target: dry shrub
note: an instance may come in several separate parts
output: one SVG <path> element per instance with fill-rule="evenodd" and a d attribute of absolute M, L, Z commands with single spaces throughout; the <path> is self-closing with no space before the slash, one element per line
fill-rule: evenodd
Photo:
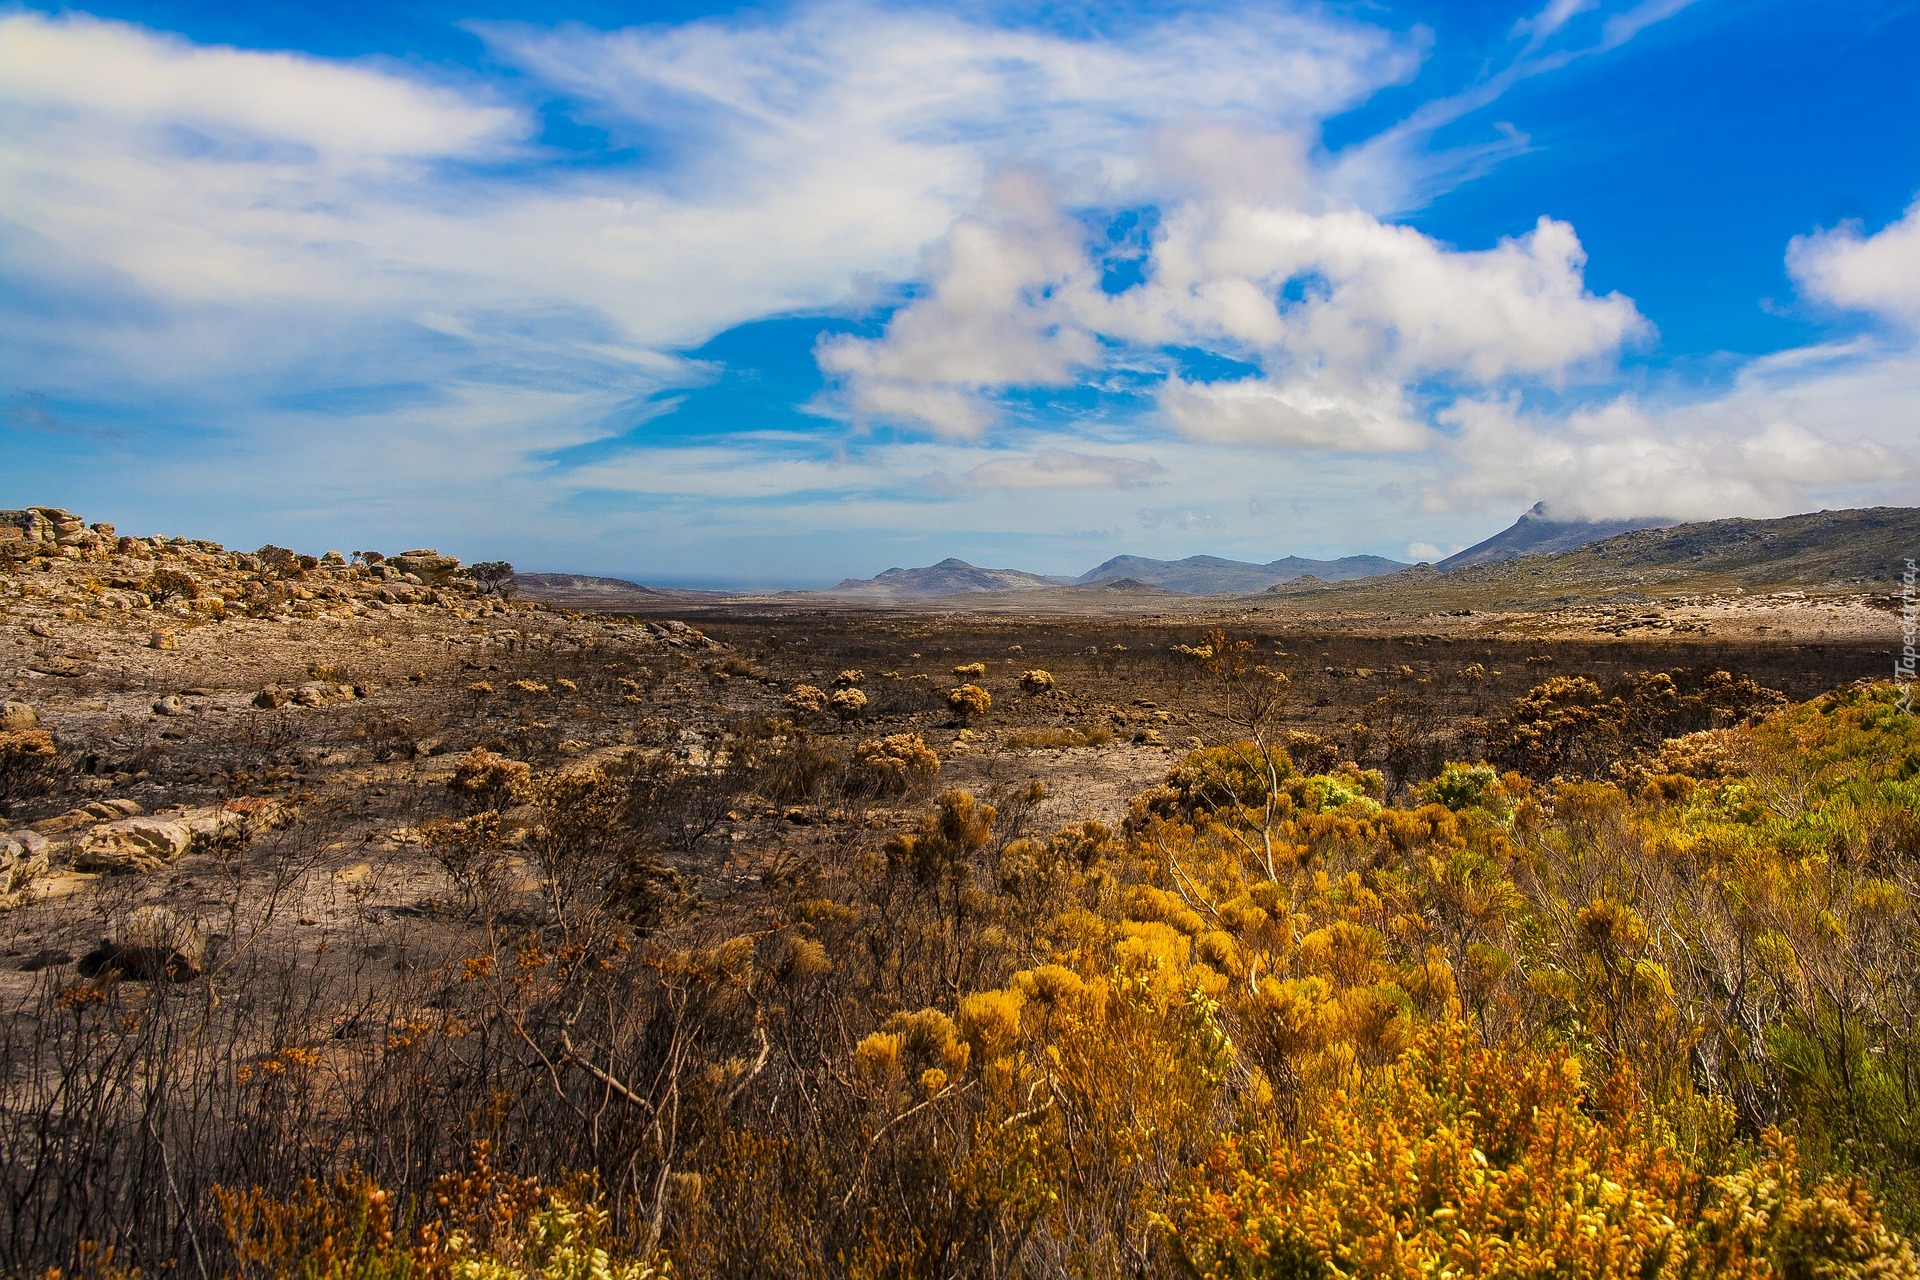
<path fill-rule="evenodd" d="M 848 687 L 837 690 L 829 700 L 829 705 L 837 718 L 844 722 L 857 718 L 864 713 L 868 705 L 867 695 L 858 688 Z"/>
<path fill-rule="evenodd" d="M 499 807 L 504 804 L 518 803 L 531 793 L 531 766 L 480 747 L 475 747 L 460 759 L 448 784 L 450 789 L 486 807 Z"/>
<path fill-rule="evenodd" d="M 827 695 L 819 688 L 810 684 L 800 684 L 789 692 L 783 701 L 787 709 L 800 714 L 819 714 L 827 708 Z"/>
<path fill-rule="evenodd" d="M 1755 1167 L 1717 1178 L 1692 1165 L 1658 1117 L 1636 1104 L 1637 1084 L 1624 1072 L 1595 1092 L 1584 1087 L 1579 1059 L 1561 1052 L 1484 1048 L 1466 1023 L 1437 1023 L 1366 1095 L 1338 1095 L 1300 1140 L 1260 1133 L 1226 1139 L 1176 1198 L 1168 1221 L 1187 1269 L 1207 1279 L 1256 1275 L 1413 1277 L 1460 1267 L 1479 1274 L 1614 1277 L 1660 1274 L 1738 1278 L 1829 1275 L 1911 1277 L 1920 1271 L 1910 1247 L 1884 1226 L 1872 1201 L 1858 1185 L 1831 1179 L 1808 1187 L 1791 1146 L 1773 1130 L 1762 1136 L 1766 1155 Z M 1708 1136 L 1727 1130 L 1730 1116 L 1709 1111 Z"/>
<path fill-rule="evenodd" d="M 987 673 L 987 669 L 984 663 L 975 661 L 971 663 L 956 665 L 952 670 L 954 676 L 964 681 L 984 679 Z"/>
<path fill-rule="evenodd" d="M 1032 669 L 1022 673 L 1019 681 L 1021 689 L 1025 692 L 1032 694 L 1050 691 L 1056 688 L 1056 681 L 1052 673 L 1042 669 Z"/>
<path fill-rule="evenodd" d="M 612 1235 L 599 1191 L 590 1178 L 572 1178 L 555 1187 L 505 1174 L 491 1167 L 488 1143 L 476 1144 L 469 1170 L 440 1177 L 424 1222 L 395 1221 L 394 1195 L 356 1167 L 324 1183 L 310 1178 L 293 1194 L 279 1198 L 258 1189 L 213 1188 L 225 1237 L 243 1278 L 303 1276 L 361 1280 L 655 1280 L 672 1274 L 666 1258 L 648 1249 L 623 1251 Z"/>
<path fill-rule="evenodd" d="M 423 825 L 421 829 L 427 845 L 448 875 L 470 909 L 492 909 L 504 885 L 506 866 L 500 819 L 497 811 L 487 810 L 463 820 L 450 822 L 437 820 Z"/>
<path fill-rule="evenodd" d="M 183 571 L 175 569 L 161 569 L 149 576 L 141 585 L 141 590 L 157 606 L 176 598 L 192 600 L 197 599 L 200 593 L 200 586 L 197 580 Z"/>
<path fill-rule="evenodd" d="M 0 732 L 0 816 L 9 815 L 19 802 L 37 797 L 49 791 L 60 772 L 61 757 L 51 734 L 42 728 Z"/>
<path fill-rule="evenodd" d="M 849 668 L 838 673 L 834 680 L 834 684 L 838 687 L 852 687 L 864 683 L 867 677 L 861 669 Z"/>
<path fill-rule="evenodd" d="M 988 711 L 991 706 L 991 696 L 987 690 L 975 684 L 965 684 L 947 691 L 946 699 L 949 709 L 964 723 Z"/>
<path fill-rule="evenodd" d="M 862 741 L 854 751 L 861 779 L 872 791 L 885 794 L 903 793 L 931 781 L 940 769 L 940 759 L 918 734 L 898 733 L 876 740 Z"/>

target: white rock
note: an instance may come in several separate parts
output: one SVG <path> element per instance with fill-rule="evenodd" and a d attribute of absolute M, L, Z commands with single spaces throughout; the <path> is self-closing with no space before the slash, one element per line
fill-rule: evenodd
<path fill-rule="evenodd" d="M 185 823 L 160 818 L 147 817 L 126 819 L 97 826 L 84 836 L 74 862 L 75 868 L 84 871 L 115 872 L 152 872 L 172 862 L 187 852 L 193 842 L 193 833 Z"/>

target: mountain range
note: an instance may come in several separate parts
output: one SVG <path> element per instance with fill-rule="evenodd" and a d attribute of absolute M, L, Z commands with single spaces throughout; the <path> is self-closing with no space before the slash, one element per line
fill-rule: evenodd
<path fill-rule="evenodd" d="M 1396 572 L 1409 566 L 1378 556 L 1358 555 L 1327 561 L 1291 556 L 1263 564 L 1199 555 L 1171 561 L 1124 555 L 1113 558 L 1074 580 L 1077 585 L 1092 585 L 1130 579 L 1175 593 L 1197 595 L 1246 594 L 1311 575 L 1325 582 L 1346 581 Z"/>
<path fill-rule="evenodd" d="M 941 597 L 979 593 L 1097 587 L 1126 583 L 1174 594 L 1199 596 L 1252 594 L 1291 583 L 1341 583 L 1396 574 L 1414 566 L 1378 556 L 1356 555 L 1328 561 L 1289 556 L 1263 564 L 1202 555 L 1171 561 L 1121 554 L 1075 578 L 1036 574 L 1018 569 L 983 569 L 953 557 L 923 568 L 892 568 L 870 579 L 846 579 L 825 594 L 880 599 Z M 1441 571 L 1538 554 L 1556 554 L 1634 530 L 1669 527 L 1679 522 L 1654 518 L 1602 521 L 1553 519 L 1544 504 L 1536 504 L 1507 529 L 1437 563 Z"/>
<path fill-rule="evenodd" d="M 1354 555 L 1326 561 L 1290 555 L 1264 564 L 1203 555 L 1170 561 L 1130 555 L 1116 556 L 1077 577 L 1038 574 L 1013 568 L 983 568 L 953 557 L 919 568 L 894 567 L 867 579 L 847 578 L 824 592 L 781 593 L 879 601 L 1029 591 L 1143 592 L 1195 596 L 1247 595 L 1290 586 L 1302 589 L 1386 577 L 1411 571 L 1444 572 L 1499 563 L 1524 556 L 1557 554 L 1599 542 L 1628 531 L 1670 528 L 1679 522 L 1655 518 L 1603 521 L 1553 519 L 1544 504 L 1535 504 L 1510 527 L 1431 566 L 1414 566 L 1375 555 Z M 520 574 L 517 581 L 525 595 L 558 603 L 612 604 L 623 598 L 709 596 L 723 593 L 649 589 L 622 579 L 566 574 Z"/>

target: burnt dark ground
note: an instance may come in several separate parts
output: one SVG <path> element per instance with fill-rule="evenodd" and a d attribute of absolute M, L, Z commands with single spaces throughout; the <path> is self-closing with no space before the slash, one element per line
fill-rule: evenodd
<path fill-rule="evenodd" d="M 479 911 L 417 832 L 423 823 L 464 812 L 446 783 L 461 752 L 482 745 L 548 772 L 634 755 L 659 772 L 642 817 L 647 840 L 678 877 L 679 910 L 719 938 L 764 926 L 772 886 L 854 865 L 922 811 L 936 788 L 968 787 L 1035 831 L 1085 817 L 1116 823 L 1131 796 L 1160 780 L 1182 749 L 1233 735 L 1208 709 L 1200 666 L 1171 647 L 1202 644 L 1211 624 L 1247 640 L 1292 682 L 1283 727 L 1316 734 L 1368 765 L 1391 734 L 1426 744 L 1394 781 L 1403 787 L 1473 748 L 1470 722 L 1494 715 L 1548 676 L 1586 676 L 1604 687 L 1635 672 L 1718 666 L 1800 699 L 1887 669 L 1886 641 L 1666 636 L 1582 640 L 1485 634 L 1471 616 L 1432 632 L 1395 633 L 1386 622 L 1291 626 L 1263 614 L 1114 618 L 711 607 L 686 617 L 720 645 L 673 647 L 647 640 L 639 622 L 517 608 L 506 630 L 482 630 L 431 614 L 288 629 L 209 627 L 184 632 L 178 653 L 90 641 L 104 656 L 80 676 L 42 679 L 14 694 L 37 704 L 74 766 L 59 789 L 24 806 L 9 823 L 28 823 L 90 798 L 129 797 L 151 810 L 248 794 L 291 802 L 296 820 L 239 851 L 197 852 L 147 876 L 54 875 L 47 896 L 0 917 L 0 1006 L 14 1076 L 54 1080 L 47 1038 L 81 955 L 133 908 L 164 904 L 209 935 L 210 990 L 225 992 L 219 1014 L 194 1014 L 219 1032 L 183 1048 L 131 1039 L 189 1027 L 187 996 L 128 992 L 149 1014 L 104 1063 L 167 1061 L 180 1082 L 205 1089 L 277 1044 L 321 1043 L 341 1077 L 367 1081 L 352 1148 L 322 1153 L 303 1144 L 327 1127 L 290 1112 L 253 1154 L 220 1156 L 260 1181 L 344 1155 L 370 1167 L 413 1168 L 416 1150 L 447 1143 L 457 1117 L 418 1097 L 380 1094 L 373 1066 L 396 1025 L 432 1024 L 460 993 L 445 975 L 485 931 L 531 918 L 544 887 L 525 850 L 510 845 L 488 912 Z M 901 732 L 921 734 L 944 761 L 937 780 L 903 795 L 875 796 L 856 786 L 849 760 L 858 741 Z M 799 682 L 828 687 L 847 669 L 859 669 L 870 704 L 855 721 L 799 716 L 809 750 L 753 761 L 757 736 L 795 743 L 781 699 Z M 310 708 L 255 709 L 249 701 L 264 681 L 293 682 L 319 664 L 365 684 L 367 697 Z M 957 665 L 982 662 L 995 705 L 964 735 L 944 703 Z M 1096 746 L 1012 748 L 1008 735 L 1041 729 L 1098 730 Z M 106 1213 L 164 1241 L 172 1217 L 131 1201 Z M 160 1186 L 164 1171 L 123 1165 L 114 1187 Z M 246 1099 L 209 1093 L 196 1116 L 237 1116 Z M 1036 667 L 1055 675 L 1056 693 L 1022 694 L 1018 677 Z M 189 714 L 157 717 L 150 704 L 165 693 L 188 693 Z M 53 1204 L 106 1193 L 80 1182 Z M 12 1257 L 42 1257 L 41 1246 L 15 1238 Z"/>

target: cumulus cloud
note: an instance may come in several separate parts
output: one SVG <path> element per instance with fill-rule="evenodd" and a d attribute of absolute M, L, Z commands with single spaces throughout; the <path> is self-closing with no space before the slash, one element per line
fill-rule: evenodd
<path fill-rule="evenodd" d="M 1874 312 L 1913 327 L 1920 327 L 1920 201 L 1915 201 L 1898 221 L 1868 237 L 1856 222 L 1795 239 L 1790 244 L 1786 261 L 1794 280 L 1810 297 L 1837 307 Z"/>
<path fill-rule="evenodd" d="M 1276 383 L 1260 378 L 1208 383 L 1187 382 L 1175 377 L 1168 379 L 1158 394 L 1159 408 L 1173 428 L 1201 440 L 1360 453 L 1402 452 L 1420 449 L 1430 441 L 1431 431 L 1411 413 L 1404 391 L 1396 384 L 1329 389 L 1323 380 Z"/>
<path fill-rule="evenodd" d="M 1445 414 L 1458 432 L 1449 449 L 1460 469 L 1450 489 L 1458 500 L 1544 500 L 1560 514 L 1591 518 L 1657 516 L 1680 518 L 1787 515 L 1815 505 L 1851 506 L 1902 500 L 1920 480 L 1920 439 L 1913 431 L 1912 399 L 1920 385 L 1920 355 L 1853 348 L 1791 354 L 1751 364 L 1723 394 L 1692 400 L 1618 397 L 1561 417 L 1523 410 L 1515 401 L 1465 400 Z"/>
<path fill-rule="evenodd" d="M 956 436 L 978 436 L 994 416 L 979 393 L 1009 386 L 1060 386 L 1099 360 L 1098 342 L 1075 318 L 1076 302 L 1094 289 L 1092 268 L 1079 241 L 1061 217 L 1045 182 L 1032 173 L 1015 171 L 999 175 L 981 212 L 960 220 L 925 260 L 920 273 L 931 294 L 897 314 L 881 342 L 838 337 L 823 340 L 816 351 L 821 368 L 846 383 L 845 405 L 856 419 L 892 420 Z"/>
<path fill-rule="evenodd" d="M 1723 389 L 1703 393 L 1673 386 L 1653 394 L 1604 396 L 1561 415 L 1525 408 L 1516 397 L 1465 396 L 1441 414 L 1453 432 L 1446 449 L 1454 470 L 1443 489 L 1457 502 L 1545 500 L 1560 513 L 1587 517 L 1784 515 L 1819 505 L 1846 506 L 1908 501 L 1920 479 L 1920 440 L 1914 408 L 1920 389 L 1920 347 L 1911 331 L 1920 281 L 1920 202 L 1872 236 L 1853 224 L 1792 240 L 1786 254 L 1789 270 L 1808 297 L 1834 306 L 1873 312 L 1903 327 L 1850 340 L 1794 348 L 1746 362 Z"/>
<path fill-rule="evenodd" d="M 1209 385 L 1167 377 L 1157 397 L 1167 422 L 1190 435 L 1303 448 L 1410 449 L 1427 436 L 1406 405 L 1405 386 L 1434 375 L 1483 386 L 1521 378 L 1553 382 L 1652 333 L 1632 302 L 1617 293 L 1598 298 L 1584 287 L 1585 253 L 1571 227 L 1543 217 L 1532 230 L 1483 250 L 1461 251 L 1357 209 L 1247 203 L 1197 192 L 1174 203 L 1149 247 L 1142 284 L 1113 294 L 1102 289 L 1095 245 L 1031 180 L 1010 175 L 981 213 L 959 220 L 929 261 L 930 291 L 897 312 L 880 339 L 835 338 L 820 348 L 822 370 L 839 378 L 850 414 L 975 435 L 991 422 L 990 392 L 1059 385 L 1172 345 L 1196 347 L 1258 363 L 1265 377 Z M 1296 176 L 1279 184 L 1301 198 Z M 1192 188 L 1197 174 L 1190 167 L 1178 180 Z"/>

